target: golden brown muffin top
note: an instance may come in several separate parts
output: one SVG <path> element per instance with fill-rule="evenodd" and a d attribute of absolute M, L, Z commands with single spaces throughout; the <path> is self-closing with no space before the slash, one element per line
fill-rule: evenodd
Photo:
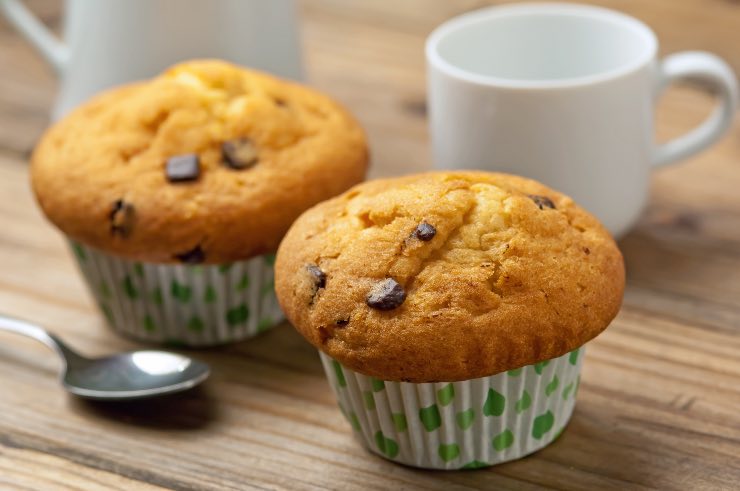
<path fill-rule="evenodd" d="M 598 221 L 564 195 L 534 181 L 510 175 L 475 172 L 444 173 L 439 172 L 362 183 L 342 195 L 311 208 L 295 222 L 280 245 L 276 263 L 276 289 L 281 306 L 291 322 L 313 345 L 352 370 L 384 380 L 417 382 L 457 381 L 486 376 L 563 355 L 587 342 L 604 330 L 620 309 L 624 285 L 623 259 L 614 241 Z"/>
<path fill-rule="evenodd" d="M 365 136 L 357 123 L 339 104 L 309 88 L 220 61 L 208 60 L 179 64 L 151 81 L 123 86 L 99 95 L 50 128 L 32 157 L 32 182 L 38 201 L 49 219 L 71 238 L 113 254 L 144 261 L 222 263 L 274 251 L 286 230 L 301 212 L 320 201 L 336 195 L 364 179 L 368 157 Z"/>

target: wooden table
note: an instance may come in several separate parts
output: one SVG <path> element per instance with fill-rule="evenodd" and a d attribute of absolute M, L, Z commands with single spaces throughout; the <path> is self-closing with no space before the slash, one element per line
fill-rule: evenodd
<path fill-rule="evenodd" d="M 528 458 L 479 472 L 425 472 L 394 465 L 368 454 L 356 443 L 336 407 L 314 350 L 286 324 L 250 342 L 197 354 L 214 366 L 213 378 L 200 390 L 148 404 L 112 405 L 86 403 L 65 395 L 55 378 L 59 363 L 40 344 L 7 334 L 0 338 L 0 489 L 425 489 L 740 489 L 740 124 L 713 149 L 683 164 L 655 172 L 650 205 L 637 228 L 621 242 L 629 273 L 624 309 L 608 331 L 589 346 L 577 408 L 569 428 L 554 445 Z M 374 161 L 372 177 L 426 169 L 429 156 L 425 118 L 423 40 L 432 27 L 448 17 L 486 3 L 478 1 L 408 0 L 309 0 L 302 3 L 306 55 L 312 83 L 348 104 L 369 131 Z M 52 327 L 82 351 L 94 355 L 137 347 L 107 331 L 81 281 L 59 235 L 40 216 L 27 185 L 27 154 L 45 126 L 56 83 L 46 68 L 25 43 L 0 20 L 0 311 Z M 715 50 L 740 70 L 740 3 L 725 0 L 624 0 L 610 3 L 654 25 L 666 52 L 694 48 Z M 711 107 L 711 97 L 686 88 L 676 88 L 661 101 L 658 126 L 660 138 L 680 134 L 702 119 Z M 58 25 L 61 1 L 41 0 L 28 2 L 51 24 Z"/>

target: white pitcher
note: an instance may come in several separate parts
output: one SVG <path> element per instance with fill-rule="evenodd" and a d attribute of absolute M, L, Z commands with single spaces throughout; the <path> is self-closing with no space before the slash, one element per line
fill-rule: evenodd
<path fill-rule="evenodd" d="M 303 78 L 295 4 L 290 0 L 67 0 L 62 42 L 53 34 L 18 0 L 0 0 L 0 11 L 36 48 L 53 67 L 60 78 L 59 93 L 51 115 L 55 120 L 100 90 L 130 81 L 152 77 L 174 63 L 191 58 L 220 58 L 293 79 Z"/>

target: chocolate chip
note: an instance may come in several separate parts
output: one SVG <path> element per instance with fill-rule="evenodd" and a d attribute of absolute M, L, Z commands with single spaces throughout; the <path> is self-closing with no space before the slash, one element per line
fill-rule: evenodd
<path fill-rule="evenodd" d="M 205 254 L 200 245 L 195 246 L 197 247 L 183 253 L 175 254 L 175 258 L 184 263 L 189 264 L 197 264 L 202 263 L 205 259 Z"/>
<path fill-rule="evenodd" d="M 436 228 L 432 225 L 426 222 L 422 222 L 417 226 L 412 235 L 422 241 L 429 241 L 433 239 L 436 234 Z"/>
<path fill-rule="evenodd" d="M 322 344 L 325 344 L 330 337 L 331 337 L 331 332 L 324 326 L 322 325 L 318 327 L 319 337 Z"/>
<path fill-rule="evenodd" d="M 315 291 L 322 288 L 325 288 L 326 284 L 326 274 L 317 266 L 313 264 L 306 265 L 306 269 L 311 277 L 315 288 Z"/>
<path fill-rule="evenodd" d="M 335 322 L 336 325 L 341 327 L 346 326 L 349 322 L 350 319 L 348 318 L 344 319 L 340 319 L 336 321 Z"/>
<path fill-rule="evenodd" d="M 241 138 L 224 142 L 221 146 L 224 164 L 233 169 L 240 170 L 246 169 L 255 165 L 258 161 L 258 154 L 257 149 L 250 139 L 246 138 Z"/>
<path fill-rule="evenodd" d="M 546 207 L 552 209 L 556 209 L 556 207 L 552 200 L 545 196 L 535 195 L 528 195 L 529 198 L 533 200 L 540 210 L 542 210 Z"/>
<path fill-rule="evenodd" d="M 583 247 L 583 251 L 586 255 L 590 255 L 590 251 L 591 252 L 589 248 L 587 247 Z"/>
<path fill-rule="evenodd" d="M 195 154 L 185 154 L 168 158 L 166 165 L 166 173 L 167 179 L 171 182 L 185 182 L 197 180 L 200 174 L 200 164 L 199 157 Z"/>
<path fill-rule="evenodd" d="M 406 300 L 406 294 L 402 286 L 392 278 L 387 278 L 373 287 L 366 298 L 366 302 L 369 307 L 384 311 L 394 309 L 400 306 Z"/>
<path fill-rule="evenodd" d="M 285 107 L 287 104 L 285 100 L 280 98 L 274 97 L 273 100 L 276 105 L 280 107 Z"/>
<path fill-rule="evenodd" d="M 134 206 L 121 199 L 115 201 L 109 214 L 110 228 L 111 235 L 117 235 L 124 238 L 129 236 L 134 223 Z"/>

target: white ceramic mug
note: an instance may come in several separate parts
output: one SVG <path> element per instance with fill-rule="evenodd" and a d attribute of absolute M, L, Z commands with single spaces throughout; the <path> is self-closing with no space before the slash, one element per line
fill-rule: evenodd
<path fill-rule="evenodd" d="M 426 43 L 431 134 L 435 167 L 443 169 L 474 168 L 514 173 L 537 179 L 567 194 L 596 215 L 617 238 L 633 225 L 647 201 L 650 169 L 690 156 L 716 141 L 730 127 L 737 102 L 737 80 L 728 65 L 712 54 L 700 52 L 675 53 L 658 62 L 656 58 L 658 44 L 654 33 L 640 21 L 612 10 L 576 4 L 519 4 L 489 8 L 466 14 L 444 23 L 431 34 Z M 686 135 L 659 146 L 654 141 L 654 103 L 669 82 L 687 79 L 698 81 L 719 95 L 719 105 L 703 124 Z"/>
<path fill-rule="evenodd" d="M 59 40 L 17 0 L 0 0 L 0 11 L 38 50 L 60 75 L 60 89 L 51 118 L 57 118 L 102 89 L 130 81 L 152 77 L 174 63 L 191 58 L 221 58 L 293 79 L 302 78 L 302 68 L 294 0 L 67 0 L 64 27 L 64 41 Z"/>

